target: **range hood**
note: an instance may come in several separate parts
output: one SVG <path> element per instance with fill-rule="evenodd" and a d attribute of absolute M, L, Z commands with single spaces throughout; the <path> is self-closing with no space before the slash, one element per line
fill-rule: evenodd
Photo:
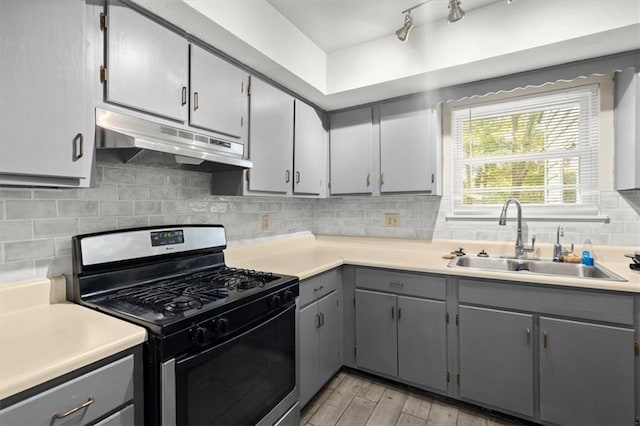
<path fill-rule="evenodd" d="M 205 134 L 103 109 L 96 108 L 96 156 L 99 161 L 110 161 L 203 171 L 207 172 L 252 167 L 252 162 L 243 158 L 244 152 L 244 144 L 213 137 Z"/>

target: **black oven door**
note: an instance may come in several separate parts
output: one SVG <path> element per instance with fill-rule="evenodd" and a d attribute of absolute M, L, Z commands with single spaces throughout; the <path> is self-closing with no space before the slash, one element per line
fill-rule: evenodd
<path fill-rule="evenodd" d="M 193 356 L 176 360 L 175 369 L 175 417 L 177 425 L 257 425 L 269 413 L 296 390 L 296 309 L 294 305 L 255 327 L 227 341 Z"/>

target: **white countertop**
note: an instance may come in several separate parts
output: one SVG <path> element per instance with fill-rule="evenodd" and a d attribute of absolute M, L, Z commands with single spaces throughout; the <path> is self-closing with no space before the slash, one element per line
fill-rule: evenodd
<path fill-rule="evenodd" d="M 250 268 L 297 276 L 304 279 L 344 264 L 473 277 L 606 290 L 640 293 L 640 272 L 630 270 L 628 264 L 632 261 L 622 255 L 635 251 L 630 247 L 595 246 L 596 262 L 629 281 L 621 282 L 582 278 L 552 276 L 483 270 L 472 268 L 453 268 L 446 266 L 450 261 L 441 256 L 463 246 L 467 254 L 474 255 L 484 248 L 491 256 L 512 255 L 514 242 L 491 242 L 436 240 L 431 241 L 388 238 L 351 237 L 314 235 L 309 234 L 280 239 L 230 247 L 225 252 L 226 263 L 231 266 Z M 539 244 L 532 257 L 547 259 L 552 257 L 553 244 Z"/>
<path fill-rule="evenodd" d="M 145 329 L 73 303 L 65 301 L 65 281 L 63 277 L 11 284 L 0 286 L 0 400 L 142 343 L 147 339 Z"/>

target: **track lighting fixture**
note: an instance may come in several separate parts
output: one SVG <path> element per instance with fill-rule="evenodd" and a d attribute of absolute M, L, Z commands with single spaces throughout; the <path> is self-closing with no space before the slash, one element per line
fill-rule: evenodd
<path fill-rule="evenodd" d="M 449 0 L 449 9 L 450 9 L 448 17 L 448 23 L 452 23 L 456 22 L 460 20 L 465 16 L 465 12 L 463 10 L 460 6 L 460 0 Z"/>
<path fill-rule="evenodd" d="M 395 32 L 398 39 L 403 42 L 406 42 L 408 38 L 410 32 L 413 27 L 413 22 L 411 12 L 407 11 L 405 15 L 405 18 L 403 26 Z"/>
<path fill-rule="evenodd" d="M 401 28 L 396 31 L 395 34 L 400 41 L 405 42 L 408 40 L 409 34 L 413 27 L 413 19 L 411 15 L 412 10 L 432 1 L 433 0 L 425 0 L 401 12 L 404 16 L 404 22 Z M 449 0 L 449 9 L 448 22 L 453 23 L 463 18 L 465 14 L 460 5 L 461 1 L 459 0 Z"/>

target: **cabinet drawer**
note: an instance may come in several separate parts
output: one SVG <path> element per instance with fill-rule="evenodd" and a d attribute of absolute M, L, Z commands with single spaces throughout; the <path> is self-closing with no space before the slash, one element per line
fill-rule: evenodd
<path fill-rule="evenodd" d="M 299 289 L 300 306 L 302 307 L 310 303 L 323 297 L 333 291 L 337 289 L 338 281 L 342 278 L 337 268 L 323 273 L 315 277 L 304 280 L 300 282 Z"/>
<path fill-rule="evenodd" d="M 96 426 L 129 426 L 134 425 L 134 408 L 133 404 L 132 404 L 119 411 L 99 422 L 94 425 Z"/>
<path fill-rule="evenodd" d="M 6 408 L 0 411 L 0 424 L 5 425 L 45 426 L 56 425 L 77 425 L 89 423 L 133 399 L 133 381 L 134 361 L 133 354 L 102 367 Z M 63 414 L 92 400 L 93 402 L 61 419 L 55 419 L 54 413 Z"/>
<path fill-rule="evenodd" d="M 419 274 L 406 273 L 387 270 L 363 268 L 358 268 L 356 271 L 356 287 L 398 294 L 415 296 L 435 299 L 444 300 L 446 296 L 446 278 Z"/>
<path fill-rule="evenodd" d="M 459 299 L 461 303 L 467 303 L 557 315 L 630 325 L 634 325 L 633 312 L 634 314 L 633 296 L 629 295 L 591 291 L 571 290 L 530 285 L 523 285 L 505 282 L 459 279 Z"/>

